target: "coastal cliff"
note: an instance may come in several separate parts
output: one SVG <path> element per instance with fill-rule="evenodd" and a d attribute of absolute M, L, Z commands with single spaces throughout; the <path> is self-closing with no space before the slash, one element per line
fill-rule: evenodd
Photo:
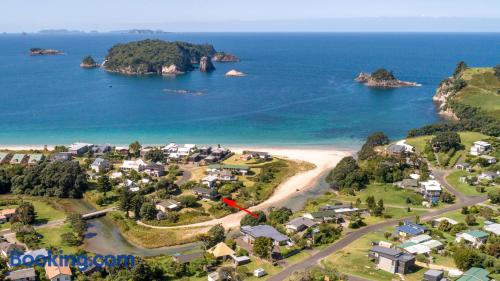
<path fill-rule="evenodd" d="M 369 87 L 382 88 L 390 88 L 411 87 L 417 87 L 422 85 L 415 82 L 410 82 L 398 80 L 391 71 L 388 71 L 384 69 L 379 69 L 371 73 L 367 73 L 363 72 L 358 75 L 354 80 L 361 83 Z"/>
<path fill-rule="evenodd" d="M 457 87 L 454 85 L 457 83 L 455 78 L 449 77 L 441 82 L 438 87 L 435 94 L 432 99 L 437 104 L 438 110 L 438 114 L 455 119 L 459 119 L 457 117 L 452 110 L 448 105 L 449 100 L 450 101 L 453 96 L 457 94 Z"/>
<path fill-rule="evenodd" d="M 213 56 L 212 60 L 218 62 L 239 62 L 240 60 L 239 58 L 232 54 L 227 53 L 223 52 L 218 52 Z"/>
<path fill-rule="evenodd" d="M 194 44 L 178 41 L 170 42 L 159 40 L 147 40 L 131 42 L 124 44 L 117 44 L 110 49 L 102 66 L 106 71 L 130 75 L 156 74 L 161 75 L 172 75 L 181 74 L 195 69 L 195 65 L 199 63 L 201 71 L 210 71 L 215 70 L 210 58 L 220 55 L 211 44 Z"/>
<path fill-rule="evenodd" d="M 54 55 L 63 54 L 63 52 L 59 50 L 52 49 L 36 48 L 32 48 L 28 51 L 30 51 L 30 55 Z"/>

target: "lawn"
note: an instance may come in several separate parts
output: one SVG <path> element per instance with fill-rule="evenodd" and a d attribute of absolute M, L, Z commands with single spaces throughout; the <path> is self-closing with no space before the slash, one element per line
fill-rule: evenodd
<path fill-rule="evenodd" d="M 500 117 L 500 95 L 496 94 L 500 87 L 500 81 L 494 76 L 494 72 L 492 68 L 472 68 L 465 71 L 462 77 L 467 83 L 467 86 L 459 92 L 457 96 L 459 101 L 470 106 L 479 107 L 489 115 L 499 119 Z"/>
<path fill-rule="evenodd" d="M 55 248 L 59 250 L 62 250 L 65 254 L 69 254 L 76 253 L 78 249 L 77 247 L 66 246 L 62 245 L 61 238 L 61 234 L 72 231 L 68 224 L 64 224 L 66 225 L 58 226 L 48 227 L 37 229 L 37 232 L 41 234 L 43 237 L 40 244 L 43 248 Z"/>
<path fill-rule="evenodd" d="M 417 153 L 423 153 L 423 152 L 425 149 L 427 143 L 431 140 L 433 136 L 421 136 L 417 137 L 411 138 L 406 139 L 406 143 L 414 147 Z"/>
<path fill-rule="evenodd" d="M 476 187 L 472 186 L 467 183 L 460 182 L 459 178 L 463 176 L 467 176 L 472 174 L 465 171 L 458 170 L 460 171 L 457 171 L 453 172 L 446 177 L 446 181 L 456 189 L 462 193 L 468 195 L 476 195 L 483 194 L 477 191 L 476 192 Z"/>
<path fill-rule="evenodd" d="M 356 192 L 355 196 L 341 194 L 335 197 L 336 200 L 346 202 L 355 202 L 358 197 L 364 203 L 368 196 L 374 196 L 376 200 L 383 199 L 385 205 L 390 205 L 404 207 L 409 206 L 406 202 L 408 197 L 412 202 L 422 202 L 422 197 L 418 194 L 411 190 L 399 188 L 389 183 L 371 183 L 364 189 L 360 191 Z M 421 207 L 421 203 L 418 203 L 417 206 Z"/>
<path fill-rule="evenodd" d="M 2 195 L 0 198 L 0 202 L 4 200 L 17 200 L 23 198 L 24 201 L 32 203 L 35 209 L 36 215 L 36 224 L 44 223 L 49 222 L 47 221 L 62 219 L 66 217 L 65 213 L 53 207 L 54 203 L 49 200 L 42 197 L 38 198 L 34 197 L 19 197 L 19 198 L 12 195 Z M 0 224 L 0 230 L 6 229 L 10 228 L 10 223 Z M 19 205 L 6 205 L 4 206 L 0 206 L 1 209 L 15 208 Z"/>

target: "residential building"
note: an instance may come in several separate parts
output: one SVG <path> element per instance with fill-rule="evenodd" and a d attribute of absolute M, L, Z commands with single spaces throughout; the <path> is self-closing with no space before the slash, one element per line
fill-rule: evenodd
<path fill-rule="evenodd" d="M 10 209 L 6 209 L 0 210 L 0 223 L 4 223 L 9 221 L 15 214 L 16 210 L 12 208 Z"/>
<path fill-rule="evenodd" d="M 404 147 L 405 148 L 405 152 L 408 153 L 413 153 L 415 151 L 414 147 L 406 143 L 406 140 L 401 140 L 397 142 L 396 141 L 396 145 L 399 145 Z"/>
<path fill-rule="evenodd" d="M 418 180 L 414 179 L 404 179 L 400 182 L 396 183 L 396 185 L 402 188 L 411 189 L 416 189 L 419 187 Z"/>
<path fill-rule="evenodd" d="M 240 230 L 243 235 L 243 240 L 249 244 L 253 244 L 256 238 L 261 237 L 266 237 L 271 239 L 276 246 L 281 245 L 290 244 L 292 243 L 288 236 L 285 235 L 276 230 L 275 228 L 269 225 L 259 225 L 255 226 L 242 226 Z"/>
<path fill-rule="evenodd" d="M 140 149 L 140 157 L 144 158 L 148 152 L 149 152 L 154 149 L 152 148 L 154 147 L 151 147 L 147 146 L 149 147 L 144 147 Z"/>
<path fill-rule="evenodd" d="M 452 219 L 445 217 L 442 217 L 434 219 L 434 222 L 438 224 L 445 220 L 446 220 L 449 224 L 454 225 L 458 224 L 458 222 Z"/>
<path fill-rule="evenodd" d="M 237 266 L 249 263 L 251 262 L 251 259 L 247 256 L 240 256 L 232 255 L 230 256 L 234 263 L 236 267 Z"/>
<path fill-rule="evenodd" d="M 169 143 L 169 144 L 162 148 L 162 149 L 164 152 L 164 153 L 168 154 L 177 152 L 179 146 L 175 143 Z"/>
<path fill-rule="evenodd" d="M 47 250 L 43 248 L 44 249 L 39 249 L 25 252 L 20 258 L 21 261 L 25 260 L 26 257 L 32 257 L 33 260 L 42 258 L 42 257 L 46 258 L 50 255 L 49 254 Z M 29 258 L 28 260 L 30 260 Z"/>
<path fill-rule="evenodd" d="M 317 222 L 330 222 L 336 220 L 336 212 L 333 210 L 323 210 L 325 211 L 320 211 L 308 213 L 303 214 L 303 217 L 313 220 Z"/>
<path fill-rule="evenodd" d="M 424 273 L 423 281 L 440 281 L 442 280 L 444 276 L 444 272 L 440 270 L 430 269 Z"/>
<path fill-rule="evenodd" d="M 45 268 L 46 276 L 49 280 L 54 281 L 71 281 L 72 276 L 72 272 L 70 268 L 70 267 L 58 265 L 58 266 L 49 265 L 49 263 L 46 263 Z"/>
<path fill-rule="evenodd" d="M 441 195 L 442 188 L 438 181 L 434 180 L 430 180 L 426 181 L 420 182 L 420 188 L 419 192 L 423 195 L 424 199 L 434 204 L 438 203 L 440 195 Z"/>
<path fill-rule="evenodd" d="M 69 152 L 59 152 L 55 154 L 54 154 L 52 158 L 55 161 L 68 161 L 72 160 L 72 154 Z"/>
<path fill-rule="evenodd" d="M 486 160 L 487 163 L 490 164 L 495 164 L 497 163 L 497 159 L 495 157 L 488 155 L 481 155 L 480 158 Z"/>
<path fill-rule="evenodd" d="M 27 160 L 28 165 L 33 165 L 37 164 L 43 160 L 44 156 L 43 154 L 29 154 L 28 157 L 28 162 Z"/>
<path fill-rule="evenodd" d="M 6 278 L 6 280 L 17 281 L 35 281 L 36 279 L 36 274 L 35 269 L 31 267 L 32 268 L 27 268 L 9 272 Z"/>
<path fill-rule="evenodd" d="M 268 152 L 258 151 L 243 151 L 243 154 L 249 155 L 253 158 L 257 158 L 263 160 L 268 160 L 272 159 L 272 157 Z"/>
<path fill-rule="evenodd" d="M 97 173 L 106 172 L 110 169 L 111 165 L 109 161 L 105 159 L 99 157 L 94 160 L 90 167 L 91 167 L 91 169 Z"/>
<path fill-rule="evenodd" d="M 479 230 L 472 230 L 465 232 L 456 234 L 456 238 L 455 241 L 458 242 L 464 241 L 469 244 L 477 248 L 478 247 L 482 245 L 486 242 L 489 235 L 489 234 L 483 231 Z"/>
<path fill-rule="evenodd" d="M 125 171 L 129 170 L 133 170 L 138 172 L 142 172 L 148 164 L 149 163 L 147 163 L 141 159 L 136 159 L 138 160 L 125 160 L 120 167 L 121 170 L 125 170 Z"/>
<path fill-rule="evenodd" d="M 409 221 L 405 221 L 404 224 L 396 227 L 396 231 L 397 233 L 403 240 L 409 237 L 417 236 L 418 235 L 423 234 L 429 230 L 427 228 L 423 226 Z"/>
<path fill-rule="evenodd" d="M 91 150 L 93 154 L 98 156 L 103 155 L 107 153 L 111 152 L 112 148 L 110 144 L 105 144 L 101 145 L 96 145 L 92 146 L 90 150 Z"/>
<path fill-rule="evenodd" d="M 388 155 L 394 157 L 401 158 L 405 156 L 406 156 L 406 150 L 405 146 L 397 144 L 390 144 L 386 149 L 387 156 Z"/>
<path fill-rule="evenodd" d="M 253 275 L 256 277 L 261 277 L 265 275 L 266 275 L 266 271 L 262 268 L 257 268 L 259 269 L 254 270 Z"/>
<path fill-rule="evenodd" d="M 473 170 L 471 164 L 466 162 L 459 162 L 461 163 L 457 163 L 455 167 L 456 167 L 456 169 L 465 171 L 470 172 L 474 171 Z"/>
<path fill-rule="evenodd" d="M 209 273 L 207 277 L 207 280 L 210 281 L 218 281 L 222 280 L 222 279 L 217 271 L 214 272 L 210 273 Z"/>
<path fill-rule="evenodd" d="M 468 270 L 462 274 L 462 276 L 458 279 L 455 281 L 488 281 L 492 279 L 490 278 L 489 277 L 489 272 L 482 268 L 474 267 L 473 267 Z"/>
<path fill-rule="evenodd" d="M 118 147 L 115 147 L 114 151 L 119 154 L 125 156 L 127 156 L 129 153 L 129 147 L 120 146 L 116 146 Z"/>
<path fill-rule="evenodd" d="M 0 164 L 5 164 L 8 160 L 9 155 L 10 157 L 10 153 L 8 153 L 0 152 Z"/>
<path fill-rule="evenodd" d="M 0 259 L 1 257 L 6 258 L 8 258 L 12 252 L 14 252 L 18 254 L 22 254 L 24 251 L 25 250 L 23 246 L 21 245 L 11 243 L 7 242 L 0 242 Z"/>
<path fill-rule="evenodd" d="M 76 156 L 80 156 L 88 151 L 92 146 L 92 144 L 86 143 L 77 142 L 70 145 L 68 150 L 72 155 Z"/>
<path fill-rule="evenodd" d="M 250 167 L 246 165 L 242 165 L 224 164 L 212 164 L 214 165 L 209 165 L 207 171 L 210 172 L 216 172 L 224 170 L 228 170 L 232 172 L 245 175 L 250 169 Z"/>
<path fill-rule="evenodd" d="M 216 245 L 208 250 L 206 251 L 211 254 L 216 258 L 222 258 L 224 259 L 230 256 L 231 256 L 235 255 L 235 251 L 233 250 L 223 242 L 221 242 Z"/>
<path fill-rule="evenodd" d="M 492 181 L 499 177 L 499 172 L 497 171 L 498 172 L 487 171 L 483 171 L 478 177 L 479 181 L 480 180 Z"/>
<path fill-rule="evenodd" d="M 483 229 L 486 231 L 493 233 L 496 235 L 500 235 L 500 224 L 498 223 L 494 223 L 490 221 L 486 221 L 485 220 Z"/>
<path fill-rule="evenodd" d="M 215 185 L 218 179 L 218 177 L 214 175 L 208 175 L 202 179 L 202 184 L 207 186 L 207 187 L 211 188 L 215 187 Z"/>
<path fill-rule="evenodd" d="M 491 150 L 491 144 L 487 143 L 489 142 L 481 141 L 475 141 L 470 149 L 470 154 L 476 156 L 477 156 L 489 153 Z"/>
<path fill-rule="evenodd" d="M 155 177 L 161 177 L 165 175 L 165 166 L 160 164 L 153 163 L 145 166 L 144 171 L 144 172 L 150 176 Z"/>
<path fill-rule="evenodd" d="M 26 154 L 14 154 L 10 161 L 10 164 L 26 164 L 28 158 Z"/>
<path fill-rule="evenodd" d="M 231 171 L 227 170 L 221 170 L 217 175 L 217 176 L 219 180 L 224 182 L 231 181 L 235 181 L 237 180 L 237 176 L 233 175 L 233 173 Z"/>
<path fill-rule="evenodd" d="M 174 211 L 180 209 L 180 204 L 174 200 L 170 199 L 164 199 L 157 203 L 156 204 L 156 209 L 161 211 L 165 213 L 167 212 Z"/>
<path fill-rule="evenodd" d="M 311 227 L 315 227 L 318 223 L 311 219 L 304 217 L 299 217 L 292 220 L 285 224 L 287 231 L 292 233 L 301 232 Z"/>
<path fill-rule="evenodd" d="M 431 240 L 432 240 L 432 237 L 426 234 L 420 234 L 422 235 L 418 235 L 410 238 L 406 241 L 412 242 L 418 244 Z"/>
<path fill-rule="evenodd" d="M 219 197 L 219 195 L 216 189 L 214 188 L 208 188 L 198 187 L 194 187 L 192 190 L 193 194 L 203 199 L 213 200 Z"/>
<path fill-rule="evenodd" d="M 211 146 L 204 146 L 200 148 L 199 147 L 198 152 L 199 152 L 201 156 L 205 157 L 211 154 L 212 148 Z"/>
<path fill-rule="evenodd" d="M 125 179 L 124 183 L 123 181 L 123 186 L 133 192 L 137 192 L 141 189 L 140 188 L 136 183 L 129 179 Z"/>
<path fill-rule="evenodd" d="M 202 160 L 203 158 L 203 156 L 199 153 L 194 153 L 188 157 L 188 161 L 191 162 L 196 163 Z"/>
<path fill-rule="evenodd" d="M 408 273 L 415 263 L 415 258 L 413 255 L 405 253 L 401 251 L 389 248 L 378 246 L 373 246 L 369 252 L 369 257 L 374 260 L 378 268 L 391 273 L 395 273 L 404 274 Z"/>

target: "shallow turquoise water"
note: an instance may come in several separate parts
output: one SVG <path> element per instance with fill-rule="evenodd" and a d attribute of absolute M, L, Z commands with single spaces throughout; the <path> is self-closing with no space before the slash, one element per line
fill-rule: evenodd
<path fill-rule="evenodd" d="M 439 120 L 431 99 L 439 82 L 452 72 L 458 60 L 465 60 L 471 65 L 484 66 L 500 63 L 500 34 L 337 34 L 333 33 L 293 34 L 245 34 L 189 33 L 151 36 L 156 38 L 214 44 L 216 49 L 236 54 L 243 60 L 239 63 L 215 64 L 217 70 L 210 74 L 194 72 L 174 78 L 158 77 L 129 77 L 107 73 L 99 69 L 87 70 L 79 68 L 80 59 L 88 54 L 102 61 L 107 50 L 115 43 L 147 38 L 129 35 L 27 36 L 0 35 L 0 144 L 50 144 L 80 141 L 125 144 L 137 139 L 142 142 L 159 144 L 171 141 L 205 143 L 272 145 L 332 145 L 355 148 L 371 131 L 382 130 L 394 138 L 405 136 L 406 130 Z M 391 68 L 400 79 L 422 83 L 423 87 L 386 90 L 369 89 L 354 82 L 353 78 L 361 71 L 371 71 L 379 67 Z M 30 57 L 27 52 L 30 47 L 53 48 L 63 50 L 66 55 Z M 241 78 L 225 78 L 224 73 L 233 68 L 246 72 L 248 76 Z M 204 95 L 183 95 L 166 92 L 165 89 L 202 92 Z"/>

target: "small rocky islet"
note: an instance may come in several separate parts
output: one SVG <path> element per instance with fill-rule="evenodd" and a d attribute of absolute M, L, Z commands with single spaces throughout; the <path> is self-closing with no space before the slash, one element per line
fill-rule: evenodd
<path fill-rule="evenodd" d="M 87 56 L 83 58 L 81 63 L 80 66 L 80 67 L 85 68 L 89 68 L 87 69 L 94 68 L 100 67 L 100 64 L 95 61 L 91 56 Z"/>
<path fill-rule="evenodd" d="M 418 87 L 422 85 L 420 83 L 414 82 L 401 81 L 395 77 L 392 71 L 389 71 L 383 68 L 381 68 L 371 73 L 362 72 L 355 78 L 355 82 L 356 81 L 365 85 L 365 86 L 377 88 L 390 88 L 411 87 Z"/>
<path fill-rule="evenodd" d="M 34 56 L 39 55 L 56 55 L 63 54 L 65 53 L 59 50 L 53 49 L 35 48 L 30 48 L 29 53 L 30 51 L 30 55 Z"/>

